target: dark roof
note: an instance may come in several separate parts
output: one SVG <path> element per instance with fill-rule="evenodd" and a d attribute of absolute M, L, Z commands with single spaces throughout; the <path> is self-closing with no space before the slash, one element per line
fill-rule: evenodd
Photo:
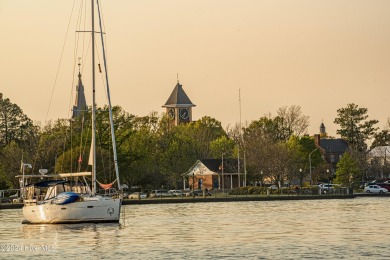
<path fill-rule="evenodd" d="M 76 87 L 76 95 L 75 104 L 73 107 L 72 119 L 80 115 L 85 111 L 87 110 L 87 105 L 85 96 L 84 91 L 84 87 L 82 83 L 81 77 L 81 73 L 79 72 L 78 76 L 79 80 L 78 79 L 78 84 Z"/>
<path fill-rule="evenodd" d="M 195 106 L 188 97 L 184 91 L 182 87 L 179 82 L 178 82 L 175 87 L 167 101 L 163 107 L 178 107 L 182 106 L 189 107 Z"/>
<path fill-rule="evenodd" d="M 320 139 L 320 144 L 321 148 L 325 150 L 328 153 L 338 153 L 342 154 L 347 150 L 348 146 L 347 142 L 341 139 Z"/>
<path fill-rule="evenodd" d="M 222 163 L 222 159 L 204 159 L 200 160 L 208 169 L 214 172 L 222 172 L 221 169 Z M 224 165 L 224 172 L 229 173 L 239 172 L 238 171 L 238 160 L 236 159 L 223 159 Z"/>

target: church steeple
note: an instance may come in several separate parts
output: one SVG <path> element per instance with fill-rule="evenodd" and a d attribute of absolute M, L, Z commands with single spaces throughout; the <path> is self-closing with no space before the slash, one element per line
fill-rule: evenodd
<path fill-rule="evenodd" d="M 83 111 L 87 110 L 87 105 L 85 96 L 84 91 L 84 87 L 82 83 L 81 69 L 80 68 L 81 64 L 79 61 L 78 65 L 79 67 L 78 80 L 78 84 L 76 87 L 76 93 L 75 104 L 73 107 L 72 118 L 74 118 L 82 114 Z"/>

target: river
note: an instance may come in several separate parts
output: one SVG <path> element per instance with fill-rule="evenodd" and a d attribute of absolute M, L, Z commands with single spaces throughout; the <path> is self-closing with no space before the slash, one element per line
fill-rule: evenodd
<path fill-rule="evenodd" d="M 206 203 L 134 205 L 125 205 L 122 210 L 124 214 L 121 224 L 78 224 L 56 225 L 22 225 L 22 209 L 0 210 L 0 259 L 18 259 L 22 257 L 30 259 L 183 259 L 297 259 L 305 258 L 320 259 L 390 259 L 390 197 L 363 197 L 351 199 L 284 201 L 226 202 Z"/>

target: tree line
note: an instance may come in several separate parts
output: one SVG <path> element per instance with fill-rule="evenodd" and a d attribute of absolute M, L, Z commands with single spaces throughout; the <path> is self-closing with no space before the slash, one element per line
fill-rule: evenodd
<path fill-rule="evenodd" d="M 143 117 L 132 115 L 116 105 L 113 110 L 118 159 L 121 181 L 129 186 L 138 186 L 146 189 L 161 188 L 182 188 L 183 182 L 181 174 L 187 171 L 198 159 L 215 158 L 240 158 L 241 172 L 247 171 L 247 185 L 263 185 L 266 180 L 275 183 L 294 182 L 302 186 L 309 177 L 315 183 L 328 178 L 326 171 L 327 165 L 319 149 L 315 146 L 314 139 L 308 135 L 309 117 L 303 114 L 300 106 L 280 107 L 274 116 L 270 114 L 265 115 L 243 127 L 238 124 L 224 128 L 219 120 L 206 116 L 196 121 L 170 128 L 166 114 L 158 115 L 155 111 Z M 34 124 L 23 112 L 20 107 L 0 95 L 0 189 L 19 188 L 18 180 L 14 176 L 20 173 L 20 161 L 31 163 L 34 167 L 26 173 L 37 173 L 39 169 L 48 169 L 49 173 L 86 171 L 90 170 L 88 162 L 91 133 L 91 122 L 90 113 L 71 119 L 60 119 L 48 122 L 43 126 Z M 338 117 L 333 121 L 340 126 L 337 132 L 349 145 L 348 154 L 340 160 L 334 181 L 347 185 L 351 185 L 361 179 L 377 176 L 379 170 L 383 171 L 383 166 L 367 161 L 368 141 L 374 139 L 370 148 L 390 144 L 389 122 L 384 130 L 378 132 L 377 120 L 368 120 L 367 108 L 360 108 L 354 104 L 349 104 L 345 107 L 338 110 Z M 107 107 L 97 108 L 97 178 L 100 182 L 109 183 L 115 179 L 114 165 L 112 160 L 109 118 Z M 311 170 L 309 162 L 309 154 L 311 161 Z"/>

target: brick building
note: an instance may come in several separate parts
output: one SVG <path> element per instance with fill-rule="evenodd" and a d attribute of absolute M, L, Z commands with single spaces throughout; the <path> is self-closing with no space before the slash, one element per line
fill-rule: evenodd
<path fill-rule="evenodd" d="M 184 188 L 197 189 L 209 189 L 207 190 L 218 189 L 220 190 L 225 189 L 231 189 L 236 188 L 242 186 L 243 181 L 242 177 L 243 173 L 239 172 L 237 159 L 216 159 L 204 159 L 200 160 L 197 160 L 195 164 L 186 172 L 182 174 L 183 180 Z"/>

